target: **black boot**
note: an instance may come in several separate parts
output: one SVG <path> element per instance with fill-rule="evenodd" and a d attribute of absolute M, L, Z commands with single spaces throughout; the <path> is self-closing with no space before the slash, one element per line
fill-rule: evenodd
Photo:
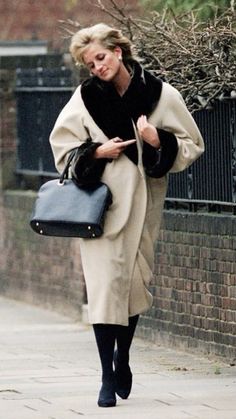
<path fill-rule="evenodd" d="M 130 393 L 132 386 L 132 373 L 130 369 L 129 362 L 129 350 L 131 345 L 135 330 L 139 317 L 138 315 L 129 318 L 129 326 L 117 326 L 117 350 L 114 354 L 115 375 L 116 385 L 116 393 L 123 399 L 127 399 Z"/>
<path fill-rule="evenodd" d="M 102 386 L 99 393 L 98 404 L 101 407 L 112 407 L 116 405 L 115 383 L 115 379 L 113 369 L 113 362 L 114 350 L 116 335 L 116 327 L 118 327 L 114 325 L 98 324 L 94 324 L 93 326 L 98 349 L 101 362 L 102 370 Z"/>

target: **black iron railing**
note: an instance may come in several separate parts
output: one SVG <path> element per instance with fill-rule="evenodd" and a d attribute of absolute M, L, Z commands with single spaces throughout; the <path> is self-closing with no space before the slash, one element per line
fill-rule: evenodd
<path fill-rule="evenodd" d="M 184 208 L 195 210 L 207 207 L 209 211 L 231 210 L 236 214 L 236 99 L 231 99 L 223 101 L 217 101 L 212 109 L 200 110 L 193 115 L 205 140 L 206 152 L 192 166 L 183 172 L 169 175 L 169 186 L 166 201 L 166 208 Z M 17 159 L 17 167 L 16 172 L 20 175 L 32 175 L 41 177 L 56 176 L 56 171 L 51 150 L 48 139 L 59 112 L 69 99 L 74 89 L 70 70 L 63 68 L 61 69 L 42 69 L 18 71 L 16 81 L 17 117 L 17 134 L 18 138 Z"/>
<path fill-rule="evenodd" d="M 18 142 L 17 149 L 17 162 L 16 173 L 20 175 L 31 175 L 48 177 L 49 176 L 55 176 L 57 172 L 54 164 L 54 160 L 49 142 L 49 136 L 58 115 L 62 108 L 68 101 L 74 89 L 72 85 L 72 79 L 70 70 L 64 68 L 58 69 L 38 69 L 17 71 L 16 86 L 17 116 L 17 138 Z"/>
<path fill-rule="evenodd" d="M 224 101 L 217 101 L 212 109 L 200 110 L 193 115 L 205 140 L 205 154 L 189 168 L 181 173 L 170 175 L 168 192 L 166 201 L 168 206 L 188 204 L 191 209 L 199 207 L 204 203 L 207 204 L 209 210 L 221 209 L 219 207 L 234 207 L 236 204 L 236 100 L 228 100 Z"/>

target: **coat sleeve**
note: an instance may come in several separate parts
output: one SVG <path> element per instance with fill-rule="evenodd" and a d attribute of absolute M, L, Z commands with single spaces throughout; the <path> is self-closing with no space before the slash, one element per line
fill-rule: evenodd
<path fill-rule="evenodd" d="M 103 174 L 108 159 L 103 158 L 99 159 L 94 159 L 94 153 L 96 150 L 102 143 L 94 142 L 93 143 L 91 139 L 87 139 L 85 143 L 84 143 L 79 147 L 77 149 L 72 163 L 71 170 L 72 177 L 80 187 L 85 187 L 93 184 L 99 182 Z"/>
<path fill-rule="evenodd" d="M 177 141 L 177 152 L 172 166 L 169 171 L 172 172 L 178 172 L 184 170 L 194 162 L 204 151 L 204 143 L 201 134 L 180 93 L 172 86 L 167 83 L 163 83 L 163 87 L 161 97 L 158 106 L 149 121 L 155 123 L 157 120 L 157 127 L 174 135 Z"/>
<path fill-rule="evenodd" d="M 171 133 L 157 128 L 161 146 L 158 150 L 145 142 L 143 144 L 143 162 L 146 174 L 150 177 L 156 178 L 160 178 L 164 176 L 170 171 L 174 163 L 178 150 L 178 144 L 175 136 Z"/>
<path fill-rule="evenodd" d="M 89 129 L 86 126 L 84 116 L 86 113 L 86 109 L 80 94 L 80 87 L 78 87 L 69 101 L 62 110 L 57 119 L 49 139 L 53 153 L 56 167 L 59 172 L 62 172 L 69 153 L 74 149 L 78 147 L 84 147 L 90 137 Z"/>

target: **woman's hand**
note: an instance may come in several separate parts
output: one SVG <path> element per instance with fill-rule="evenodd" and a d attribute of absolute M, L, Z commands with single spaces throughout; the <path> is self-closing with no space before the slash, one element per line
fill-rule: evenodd
<path fill-rule="evenodd" d="M 96 158 L 106 158 L 117 159 L 127 146 L 136 142 L 136 140 L 135 139 L 124 141 L 118 137 L 116 137 L 99 146 L 96 150 L 94 156 Z"/>
<path fill-rule="evenodd" d="M 151 124 L 147 121 L 147 116 L 143 115 L 138 118 L 137 125 L 138 130 L 139 134 L 143 140 L 144 141 L 148 143 L 152 146 L 156 148 L 160 148 L 160 141 L 156 128 Z"/>

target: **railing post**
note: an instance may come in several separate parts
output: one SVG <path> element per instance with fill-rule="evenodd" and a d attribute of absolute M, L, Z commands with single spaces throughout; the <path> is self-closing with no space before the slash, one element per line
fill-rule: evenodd
<path fill-rule="evenodd" d="M 230 129 L 230 133 L 232 148 L 232 158 L 231 162 L 232 178 L 232 202 L 236 203 L 236 102 L 232 100 L 231 113 Z"/>

